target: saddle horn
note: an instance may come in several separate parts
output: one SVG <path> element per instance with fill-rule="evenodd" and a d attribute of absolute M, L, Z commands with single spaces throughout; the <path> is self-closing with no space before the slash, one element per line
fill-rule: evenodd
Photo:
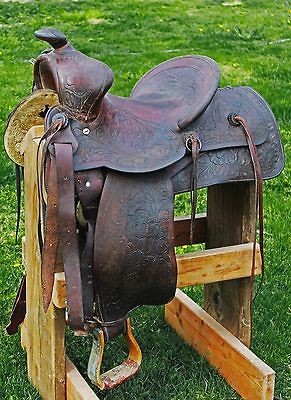
<path fill-rule="evenodd" d="M 65 35 L 61 32 L 56 29 L 52 28 L 44 28 L 34 32 L 35 37 L 41 40 L 48 42 L 55 49 L 62 47 L 68 43 L 68 42 Z"/>
<path fill-rule="evenodd" d="M 53 49 L 50 51 L 40 55 L 37 59 L 34 66 L 34 73 L 35 89 L 50 89 L 57 92 L 61 106 L 65 109 L 69 116 L 81 122 L 91 122 L 96 119 L 99 114 L 103 100 L 105 95 L 112 85 L 114 78 L 113 73 L 109 66 L 100 61 L 91 58 L 77 50 L 69 43 L 65 35 L 61 32 L 53 28 L 44 28 L 35 32 L 36 38 L 50 43 Z"/>

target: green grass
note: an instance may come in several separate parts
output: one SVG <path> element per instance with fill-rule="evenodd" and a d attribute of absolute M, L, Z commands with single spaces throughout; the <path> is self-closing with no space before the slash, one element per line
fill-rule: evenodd
<path fill-rule="evenodd" d="M 222 74 L 221 85 L 250 85 L 260 92 L 271 106 L 279 124 L 285 149 L 287 166 L 279 178 L 265 183 L 265 208 L 266 272 L 264 286 L 254 306 L 254 322 L 253 351 L 276 371 L 276 395 L 283 400 L 290 400 L 290 225 L 290 136 L 291 132 L 290 109 L 290 70 L 291 38 L 290 31 L 291 9 L 290 1 L 251 0 L 234 7 L 223 5 L 224 0 L 146 1 L 131 0 L 101 1 L 54 1 L 49 0 L 23 3 L 0 1 L 0 130 L 2 135 L 9 112 L 31 89 L 33 68 L 29 60 L 36 57 L 46 46 L 33 38 L 33 31 L 43 26 L 52 26 L 64 31 L 78 49 L 109 64 L 115 73 L 115 83 L 111 92 L 126 96 L 141 75 L 156 64 L 172 57 L 185 54 L 203 54 L 213 58 L 220 64 Z M 98 395 L 103 399 L 167 399 L 230 400 L 239 398 L 211 368 L 164 323 L 161 308 L 143 307 L 133 314 L 135 333 L 142 346 L 144 358 L 141 373 L 137 378 L 110 393 Z M 0 282 L 1 300 L 0 305 L 1 319 L 0 342 L 1 347 L 0 368 L 0 398 L 4 400 L 40 399 L 27 380 L 25 355 L 20 346 L 19 336 L 9 337 L 5 334 L 4 329 L 22 271 L 20 243 L 15 244 L 14 234 L 15 222 L 15 203 L 13 166 L 4 153 L 2 139 L 0 145 L 0 223 L 1 263 Z M 69 353 L 81 370 L 84 371 L 90 344 L 69 338 Z M 115 362 L 124 354 L 123 345 L 118 341 L 109 345 L 106 363 Z M 178 201 L 177 212 L 183 213 L 188 207 L 184 196 Z M 201 301 L 201 289 L 188 291 L 197 301 Z M 205 203 L 202 194 L 200 205 L 201 212 Z"/>

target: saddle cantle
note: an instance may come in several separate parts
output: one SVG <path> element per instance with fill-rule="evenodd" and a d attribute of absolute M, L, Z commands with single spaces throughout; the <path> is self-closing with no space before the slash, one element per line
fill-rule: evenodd
<path fill-rule="evenodd" d="M 67 315 L 69 325 L 74 329 L 93 333 L 93 345 L 88 368 L 89 378 L 101 388 L 110 388 L 128 379 L 139 370 L 141 359 L 141 352 L 132 334 L 128 314 L 135 308 L 144 304 L 165 304 L 174 296 L 177 276 L 176 260 L 174 251 L 173 210 L 174 194 L 189 191 L 193 192 L 192 219 L 194 223 L 196 188 L 243 180 L 256 180 L 256 195 L 260 199 L 259 214 L 262 221 L 261 180 L 271 178 L 279 174 L 284 164 L 283 153 L 276 121 L 266 102 L 251 87 L 219 88 L 219 71 L 216 62 L 204 56 L 188 56 L 175 58 L 165 62 L 152 69 L 137 82 L 129 99 L 107 93 L 113 82 L 113 73 L 106 64 L 88 57 L 72 47 L 63 34 L 53 29 L 42 29 L 34 34 L 40 39 L 49 42 L 53 48 L 40 55 L 36 61 L 34 71 L 34 92 L 51 90 L 58 95 L 59 103 L 46 112 L 41 175 L 47 195 L 42 258 L 42 279 L 44 307 L 49 307 L 54 281 L 54 268 L 57 257 L 62 257 L 67 285 Z M 123 333 L 129 348 L 129 356 L 122 365 L 104 374 L 100 374 L 104 345 L 108 340 Z"/>

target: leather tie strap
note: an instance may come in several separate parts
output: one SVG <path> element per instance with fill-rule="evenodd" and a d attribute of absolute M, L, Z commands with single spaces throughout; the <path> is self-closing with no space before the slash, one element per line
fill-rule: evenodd
<path fill-rule="evenodd" d="M 84 329 L 84 321 L 81 277 L 79 251 L 78 240 L 76 229 L 75 211 L 74 190 L 73 159 L 73 153 L 71 144 L 61 143 L 55 143 L 55 157 L 57 176 L 58 204 L 58 213 L 60 224 L 59 230 L 60 240 L 60 246 L 63 260 L 67 291 L 68 321 L 72 329 L 77 330 Z"/>
<path fill-rule="evenodd" d="M 197 162 L 199 153 L 201 146 L 199 139 L 194 135 L 192 134 L 188 136 L 186 142 L 186 146 L 187 150 L 191 151 L 192 159 L 192 165 L 190 179 L 190 193 L 191 213 L 190 236 L 190 243 L 192 244 L 194 240 L 194 232 L 195 218 L 197 203 Z"/>
<path fill-rule="evenodd" d="M 241 125 L 243 129 L 245 135 L 249 150 L 254 172 L 255 184 L 255 220 L 254 239 L 252 259 L 251 278 L 251 286 L 252 292 L 254 287 L 255 268 L 256 250 L 256 227 L 258 216 L 259 218 L 259 242 L 261 251 L 262 271 L 262 277 L 260 285 L 252 301 L 254 301 L 261 287 L 263 281 L 264 273 L 264 249 L 263 230 L 264 232 L 263 223 L 263 180 L 261 168 L 257 150 L 252 137 L 247 123 L 245 119 L 241 116 L 236 114 L 228 115 L 228 119 L 231 124 Z"/>

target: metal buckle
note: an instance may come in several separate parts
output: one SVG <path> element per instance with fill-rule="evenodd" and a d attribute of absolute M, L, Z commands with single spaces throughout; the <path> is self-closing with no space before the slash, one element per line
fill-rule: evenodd
<path fill-rule="evenodd" d="M 130 379 L 139 371 L 142 358 L 141 350 L 136 340 L 133 336 L 129 317 L 126 321 L 126 331 L 124 334 L 124 338 L 127 344 L 129 351 L 128 357 L 121 364 L 102 374 L 101 373 L 101 368 L 105 344 L 104 335 L 103 331 L 100 329 L 94 331 L 93 338 L 93 342 L 88 364 L 87 372 L 88 376 L 92 383 L 102 390 L 107 389 L 111 389 Z"/>

